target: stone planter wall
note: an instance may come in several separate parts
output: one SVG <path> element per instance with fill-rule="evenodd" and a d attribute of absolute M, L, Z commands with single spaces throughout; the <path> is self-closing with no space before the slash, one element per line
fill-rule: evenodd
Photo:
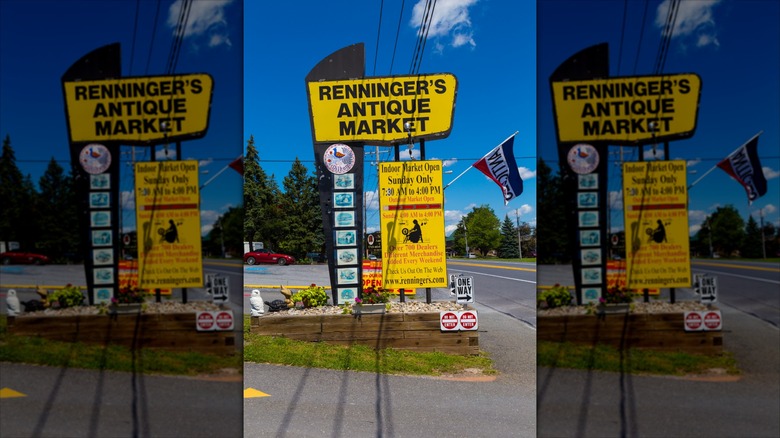
<path fill-rule="evenodd" d="M 174 351 L 190 351 L 209 354 L 230 355 L 237 353 L 235 331 L 200 332 L 196 331 L 196 313 L 173 313 L 171 314 L 120 314 L 113 317 L 105 315 L 57 316 L 29 316 L 8 318 L 8 330 L 12 335 L 41 337 L 51 340 L 106 345 L 111 344 L 134 348 L 153 348 Z"/>
<path fill-rule="evenodd" d="M 440 331 L 439 312 L 432 313 L 405 313 L 363 314 L 358 318 L 353 315 L 264 316 L 251 318 L 250 332 L 263 335 L 285 337 L 298 340 L 323 342 L 342 345 L 362 344 L 376 349 L 389 348 L 417 351 L 440 352 L 463 355 L 474 355 L 479 353 L 478 331 L 444 332 Z"/>
<path fill-rule="evenodd" d="M 597 344 L 606 344 L 618 348 L 637 348 L 667 351 L 680 351 L 699 354 L 716 355 L 723 352 L 723 337 L 720 331 L 685 332 L 682 313 L 661 313 L 657 314 L 607 314 L 600 317 L 595 315 L 537 316 L 537 340 L 555 342 L 568 342 L 592 345 Z"/>

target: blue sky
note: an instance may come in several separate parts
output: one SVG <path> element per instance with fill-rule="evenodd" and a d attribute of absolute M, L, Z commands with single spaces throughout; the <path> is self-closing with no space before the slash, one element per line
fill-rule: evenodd
<path fill-rule="evenodd" d="M 65 169 L 69 169 L 68 138 L 60 79 L 63 73 L 82 56 L 99 47 L 116 42 L 121 44 L 123 77 L 165 75 L 178 11 L 179 2 L 161 1 L 156 26 L 157 2 L 125 0 L 107 1 L 67 1 L 1 0 L 0 8 L 0 136 L 10 136 L 19 168 L 37 183 L 52 157 Z M 182 142 L 182 158 L 199 160 L 201 185 L 242 153 L 242 87 L 243 37 L 242 2 L 237 0 L 216 1 L 196 2 L 192 6 L 175 73 L 208 73 L 214 78 L 214 85 L 208 133 L 201 139 Z M 221 213 L 241 202 L 241 176 L 229 169 L 202 190 L 201 205 L 202 230 L 207 232 Z M 134 205 L 132 197 L 132 166 L 122 166 L 123 228 L 134 228 Z M 135 147 L 136 160 L 149 161 L 152 152 L 150 147 Z M 129 164 L 133 153 L 130 147 L 123 147 L 123 159 Z M 175 145 L 171 145 L 168 158 L 175 158 Z M 165 159 L 165 152 L 161 147 L 157 159 Z"/>
<path fill-rule="evenodd" d="M 488 204 L 502 221 L 507 214 L 515 222 L 517 213 L 520 221 L 536 225 L 535 16 L 534 3 L 487 0 L 438 0 L 419 73 L 452 73 L 459 79 L 452 132 L 448 138 L 426 142 L 426 159 L 443 159 L 445 166 L 445 185 L 513 133 L 519 131 L 514 144 L 514 151 L 525 188 L 523 194 L 505 206 L 500 188 L 474 168 L 445 190 L 445 223 L 447 235 L 454 229 L 457 222 L 475 206 Z M 366 76 L 409 75 L 420 19 L 418 13 L 425 1 L 407 1 L 402 15 L 401 2 L 372 2 L 350 0 L 336 3 L 316 1 L 290 2 L 245 2 L 245 106 L 244 141 L 253 135 L 264 170 L 281 182 L 297 156 L 312 172 L 314 159 L 304 78 L 318 62 L 336 50 L 360 42 L 365 44 Z M 376 167 L 366 165 L 365 195 L 368 232 L 378 229 Z M 392 147 L 380 147 L 380 160 L 393 160 Z M 413 155 L 419 158 L 419 144 L 415 144 Z M 407 147 L 403 147 L 401 157 L 408 157 Z M 367 164 L 376 157 L 366 156 Z"/>
<path fill-rule="evenodd" d="M 681 2 L 663 73 L 696 73 L 701 77 L 702 85 L 696 133 L 692 138 L 670 142 L 669 158 L 687 160 L 689 170 L 688 184 L 693 183 L 724 158 L 760 131 L 758 150 L 768 186 L 768 192 L 749 206 L 743 187 L 718 168 L 695 185 L 689 192 L 689 227 L 692 234 L 698 230 L 703 220 L 719 206 L 734 205 L 746 221 L 751 213 L 758 223 L 762 211 L 765 221 L 780 227 L 780 43 L 780 1 L 700 0 Z M 538 4 L 538 87 L 539 155 L 554 169 L 558 169 L 552 107 L 548 79 L 555 68 L 570 56 L 587 47 L 604 42 L 609 42 L 610 76 L 653 75 L 668 1 L 649 1 L 645 12 L 645 2 L 589 1 L 543 1 Z M 609 192 L 612 201 L 611 226 L 622 229 L 622 204 L 619 174 L 610 174 Z M 626 160 L 637 161 L 640 152 L 638 147 L 623 147 Z M 659 148 L 654 158 L 651 147 L 646 147 L 645 159 L 663 159 L 663 147 Z M 610 147 L 610 160 L 618 160 L 620 147 Z"/>

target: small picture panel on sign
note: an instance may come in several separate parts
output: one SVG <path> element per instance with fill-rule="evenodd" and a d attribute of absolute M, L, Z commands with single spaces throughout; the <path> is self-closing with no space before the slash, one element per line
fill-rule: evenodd
<path fill-rule="evenodd" d="M 337 192 L 333 194 L 333 204 L 335 208 L 354 208 L 354 192 Z"/>
<path fill-rule="evenodd" d="M 89 194 L 89 204 L 90 208 L 106 208 L 110 207 L 110 199 L 109 192 L 93 192 Z"/>
<path fill-rule="evenodd" d="M 90 223 L 91 227 L 111 227 L 111 218 L 110 211 L 105 211 L 102 210 L 90 212 Z"/>
<path fill-rule="evenodd" d="M 578 189 L 585 190 L 593 190 L 598 189 L 598 179 L 597 174 L 592 173 L 590 174 L 584 174 L 578 175 Z"/>
<path fill-rule="evenodd" d="M 336 246 L 352 246 L 356 245 L 356 230 L 339 230 L 335 232 L 336 238 Z"/>
<path fill-rule="evenodd" d="M 598 211 L 592 211 L 588 210 L 586 211 L 582 211 L 578 212 L 579 226 L 584 228 L 587 227 L 595 227 L 599 226 L 599 215 Z"/>
<path fill-rule="evenodd" d="M 600 265 L 602 260 L 601 253 L 601 249 L 595 248 L 585 249 L 581 250 L 581 262 L 583 266 L 594 265 Z"/>
<path fill-rule="evenodd" d="M 598 303 L 601 296 L 601 288 L 596 288 L 590 287 L 588 288 L 583 288 L 582 290 L 583 304 L 594 303 Z"/>
<path fill-rule="evenodd" d="M 114 261 L 114 256 L 112 248 L 101 248 L 93 250 L 93 263 L 95 266 L 104 265 L 113 265 Z"/>
<path fill-rule="evenodd" d="M 106 285 L 107 284 L 115 284 L 114 276 L 114 272 L 113 268 L 93 268 L 93 274 L 94 284 Z"/>
<path fill-rule="evenodd" d="M 110 303 L 113 296 L 113 288 L 95 288 L 95 300 L 96 304 L 102 303 L 106 304 Z"/>
<path fill-rule="evenodd" d="M 600 234 L 598 230 L 580 230 L 579 234 L 580 236 L 580 246 L 584 247 L 593 246 L 600 246 L 601 243 L 600 238 Z"/>
<path fill-rule="evenodd" d="M 353 172 L 339 175 L 337 174 L 333 176 L 334 185 L 334 189 L 341 190 L 351 190 L 355 188 L 354 176 Z"/>
<path fill-rule="evenodd" d="M 342 268 L 337 270 L 337 284 L 352 284 L 358 282 L 357 268 Z"/>
<path fill-rule="evenodd" d="M 358 254 L 356 248 L 350 248 L 346 249 L 341 249 L 337 250 L 337 257 L 336 257 L 338 265 L 356 265 L 358 261 Z"/>
<path fill-rule="evenodd" d="M 95 190 L 106 190 L 110 189 L 110 175 L 105 173 L 95 174 L 90 175 L 90 189 Z"/>
<path fill-rule="evenodd" d="M 592 285 L 595 284 L 599 284 L 603 283 L 602 278 L 602 272 L 601 268 L 583 268 L 581 272 L 582 272 L 582 284 Z"/>
<path fill-rule="evenodd" d="M 105 246 L 112 246 L 112 235 L 110 230 L 93 230 L 92 233 L 92 247 Z"/>
<path fill-rule="evenodd" d="M 594 208 L 598 206 L 598 192 L 583 192 L 577 194 L 577 208 Z"/>
<path fill-rule="evenodd" d="M 357 288 L 351 287 L 344 287 L 342 288 L 338 288 L 338 299 L 339 303 L 354 303 L 354 300 L 357 296 Z"/>
<path fill-rule="evenodd" d="M 335 227 L 355 227 L 355 215 L 354 211 L 334 211 L 334 223 Z"/>

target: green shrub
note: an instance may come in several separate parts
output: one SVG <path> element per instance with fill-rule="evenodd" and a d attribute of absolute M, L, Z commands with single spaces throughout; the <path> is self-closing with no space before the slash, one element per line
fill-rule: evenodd
<path fill-rule="evenodd" d="M 322 306 L 326 304 L 328 298 L 324 287 L 319 287 L 313 284 L 311 286 L 292 295 L 291 300 L 294 303 L 302 303 L 305 308 L 316 307 Z"/>
<path fill-rule="evenodd" d="M 569 305 L 573 299 L 567 287 L 559 285 L 557 282 L 553 287 L 548 290 L 538 293 L 537 298 L 537 308 L 555 308 Z"/>
<path fill-rule="evenodd" d="M 82 304 L 85 298 L 81 290 L 78 286 L 74 286 L 69 283 L 62 289 L 52 293 L 47 296 L 47 300 L 50 306 L 63 308 L 79 306 Z"/>

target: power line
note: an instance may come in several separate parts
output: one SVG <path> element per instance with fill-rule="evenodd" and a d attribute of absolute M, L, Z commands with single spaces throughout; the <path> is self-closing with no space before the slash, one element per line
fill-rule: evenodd
<path fill-rule="evenodd" d="M 376 76 L 376 67 L 378 55 L 378 51 L 381 32 L 382 19 L 383 7 L 384 1 L 382 0 L 380 4 L 380 9 L 378 29 L 377 34 L 375 51 L 374 64 L 373 69 L 372 76 Z"/>
<path fill-rule="evenodd" d="M 392 57 L 391 59 L 390 70 L 389 74 L 392 75 L 392 73 L 397 46 L 400 30 L 404 9 L 405 0 L 402 0 L 401 8 L 399 16 L 398 23 L 395 40 Z"/>

